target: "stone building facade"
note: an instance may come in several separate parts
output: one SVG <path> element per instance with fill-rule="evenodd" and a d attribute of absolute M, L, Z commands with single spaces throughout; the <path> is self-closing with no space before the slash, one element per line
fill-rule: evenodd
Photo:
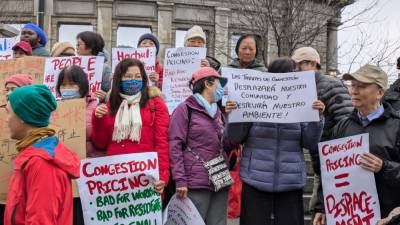
<path fill-rule="evenodd" d="M 43 15 L 43 26 L 49 38 L 48 48 L 58 41 L 60 36 L 60 26 L 67 25 L 90 25 L 93 31 L 97 31 L 103 36 L 106 43 L 106 48 L 109 52 L 113 46 L 117 46 L 117 32 L 120 27 L 135 27 L 148 28 L 159 37 L 161 45 L 161 57 L 166 47 L 175 47 L 176 32 L 182 30 L 186 30 L 195 24 L 202 26 L 207 34 L 207 40 L 208 54 L 215 57 L 225 65 L 230 61 L 228 56 L 232 55 L 234 40 L 242 33 L 247 32 L 235 20 L 233 16 L 237 12 L 230 8 L 229 0 L 142 0 L 138 1 L 134 0 L 1 0 L 0 13 L 0 22 L 14 24 L 30 22 L 38 22 L 39 15 Z M 314 41 L 313 46 L 317 48 L 321 55 L 322 67 L 327 70 L 333 70 L 337 68 L 337 29 L 340 23 L 340 18 L 328 14 L 336 14 L 334 9 L 326 15 L 330 19 L 328 25 Z M 268 59 L 274 59 L 275 55 L 273 40 L 268 48 Z M 43 6 L 43 13 L 39 9 L 39 5 Z M 218 51 L 215 50 L 218 44 Z M 14 18 L 11 22 L 9 18 Z M 319 0 L 325 2 L 327 0 Z"/>

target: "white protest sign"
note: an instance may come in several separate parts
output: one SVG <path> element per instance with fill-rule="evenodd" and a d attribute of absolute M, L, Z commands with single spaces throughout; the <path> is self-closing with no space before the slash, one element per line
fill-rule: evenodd
<path fill-rule="evenodd" d="M 58 97 L 56 94 L 56 86 L 60 72 L 64 68 L 72 65 L 76 65 L 83 69 L 87 75 L 89 83 L 89 92 L 93 93 L 101 89 L 102 73 L 103 73 L 104 57 L 102 56 L 75 56 L 71 57 L 60 57 L 46 58 L 44 77 L 43 83 L 50 89 L 54 96 Z"/>
<path fill-rule="evenodd" d="M 13 52 L 12 47 L 16 44 L 17 40 L 14 36 L 13 38 L 0 38 L 0 60 L 5 60 L 12 59 L 13 57 Z"/>
<path fill-rule="evenodd" d="M 157 153 L 153 152 L 144 153 L 130 154 L 86 159 L 81 161 L 81 176 L 77 181 L 83 210 L 85 225 L 100 225 L 104 224 L 123 225 L 137 225 L 141 224 L 150 225 L 162 225 L 162 205 L 160 195 L 153 191 L 152 180 L 159 180 L 159 173 Z"/>
<path fill-rule="evenodd" d="M 189 197 L 182 199 L 178 199 L 175 194 L 170 200 L 164 212 L 163 217 L 163 225 L 205 225 L 205 223 L 194 204 L 192 202 Z"/>
<path fill-rule="evenodd" d="M 321 162 L 321 178 L 323 187 L 325 210 L 328 225 L 346 224 L 361 224 L 363 225 L 376 224 L 380 217 L 380 209 L 375 180 L 373 172 L 368 171 L 360 167 L 361 155 L 369 150 L 369 138 L 368 133 L 319 143 L 319 154 Z"/>
<path fill-rule="evenodd" d="M 162 89 L 165 96 L 165 100 L 170 113 L 172 113 L 175 108 L 188 97 L 192 95 L 192 91 L 189 87 L 189 82 L 191 79 L 194 72 L 200 69 L 201 64 L 201 60 L 206 58 L 206 48 L 170 48 L 166 50 L 164 65 L 164 70 L 163 85 Z"/>
<path fill-rule="evenodd" d="M 145 70 L 148 75 L 153 72 L 155 72 L 157 51 L 156 53 L 156 47 L 151 47 L 153 48 L 112 48 L 112 72 L 114 73 L 116 67 L 118 63 L 124 59 L 129 58 L 137 59 L 141 61 L 144 65 Z"/>
<path fill-rule="evenodd" d="M 262 122 L 285 123 L 290 123 L 319 121 L 319 115 L 318 111 L 312 108 L 313 102 L 317 100 L 317 94 L 314 72 L 273 73 L 262 72 L 254 70 L 244 69 L 222 68 L 222 76 L 228 78 L 227 88 L 228 90 L 229 100 L 237 102 L 237 109 L 233 110 L 229 115 L 229 123 L 246 122 Z"/>

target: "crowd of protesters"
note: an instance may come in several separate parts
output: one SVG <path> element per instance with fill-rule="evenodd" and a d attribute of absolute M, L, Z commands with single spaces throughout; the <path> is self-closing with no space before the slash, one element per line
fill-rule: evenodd
<path fill-rule="evenodd" d="M 154 192 L 165 193 L 171 185 L 178 198 L 190 198 L 207 225 L 227 225 L 227 215 L 229 184 L 220 188 L 215 187 L 203 163 L 221 156 L 225 158 L 231 149 L 241 149 L 240 176 L 242 184 L 240 225 L 304 225 L 303 189 L 306 184 L 306 166 L 302 149 L 310 150 L 314 173 L 314 187 L 310 207 L 314 225 L 326 224 L 323 200 L 318 149 L 319 142 L 365 133 L 370 137 L 370 152 L 362 155 L 361 167 L 374 173 L 382 217 L 378 224 L 400 224 L 400 124 L 400 79 L 389 88 L 387 74 L 377 66 L 365 65 L 354 73 L 344 75 L 342 79 L 351 82 L 349 89 L 340 79 L 322 74 L 320 54 L 312 47 L 302 47 L 296 50 L 290 58 L 279 58 L 267 65 L 260 60 L 256 36 L 249 34 L 240 36 L 235 48 L 237 56 L 228 66 L 209 56 L 202 60 L 200 69 L 194 73 L 189 85 L 193 93 L 170 116 L 162 95 L 163 67 L 157 58 L 155 72 L 147 74 L 142 63 L 134 59 L 125 59 L 118 64 L 112 74 L 103 38 L 100 34 L 88 31 L 78 34 L 76 47 L 67 42 L 55 43 L 50 52 L 46 49 L 47 39 L 45 32 L 35 24 L 29 23 L 22 28 L 20 41 L 13 46 L 14 58 L 29 56 L 54 57 L 79 56 L 105 56 L 101 88 L 97 93 L 90 93 L 88 80 L 84 71 L 78 66 L 69 66 L 61 71 L 55 88 L 61 100 L 83 98 L 86 102 L 86 145 L 87 157 L 96 157 L 145 152 L 158 152 L 160 179 L 153 182 Z M 55 131 L 48 128 L 51 112 L 57 109 L 57 101 L 46 86 L 34 84 L 31 76 L 26 74 L 15 74 L 6 79 L 4 88 L 8 101 L 5 109 L 8 113 L 7 120 L 12 138 L 17 140 L 18 155 L 13 163 L 13 174 L 9 187 L 7 203 L 0 208 L 0 219 L 6 225 L 77 225 L 84 224 L 80 199 L 72 197 L 71 179 L 79 177 L 79 157 L 55 137 Z M 225 93 L 224 88 L 228 81 L 219 74 L 221 66 L 275 73 L 286 73 L 300 71 L 314 71 L 318 98 L 313 102 L 313 109 L 319 112 L 320 121 L 304 123 L 229 123 L 227 116 L 238 107 L 235 102 L 228 101 L 222 106 L 221 101 Z M 200 26 L 193 26 L 186 34 L 183 46 L 206 48 L 206 34 Z M 141 36 L 136 47 L 155 47 L 158 55 L 161 45 L 155 35 L 149 33 Z M 229 168 L 228 161 L 224 160 L 224 164 Z"/>

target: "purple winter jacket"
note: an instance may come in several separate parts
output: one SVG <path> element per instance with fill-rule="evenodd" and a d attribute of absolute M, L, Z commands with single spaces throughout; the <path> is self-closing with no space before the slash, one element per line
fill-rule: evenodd
<path fill-rule="evenodd" d="M 176 183 L 176 187 L 187 187 L 190 189 L 205 189 L 214 190 L 213 186 L 209 180 L 207 172 L 200 161 L 196 159 L 193 153 L 186 151 L 186 140 L 188 140 L 188 146 L 194 151 L 198 153 L 203 160 L 207 161 L 216 157 L 220 154 L 221 144 L 221 139 L 223 135 L 224 125 L 221 111 L 218 109 L 216 114 L 213 119 L 202 106 L 197 101 L 192 95 L 176 108 L 171 117 L 169 133 L 169 148 L 170 162 L 173 178 Z M 191 118 L 189 132 L 188 131 L 188 107 L 191 107 Z"/>

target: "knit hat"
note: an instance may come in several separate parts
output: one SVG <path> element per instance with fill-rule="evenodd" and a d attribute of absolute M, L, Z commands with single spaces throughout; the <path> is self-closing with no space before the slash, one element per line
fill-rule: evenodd
<path fill-rule="evenodd" d="M 25 74 L 16 74 L 11 76 L 6 79 L 5 80 L 5 85 L 7 85 L 9 83 L 15 84 L 18 87 L 26 86 L 28 85 L 32 85 L 33 81 L 31 75 Z"/>
<path fill-rule="evenodd" d="M 157 37 L 150 33 L 145 33 L 147 34 L 144 34 L 140 37 L 138 41 L 138 45 L 136 46 L 139 46 L 143 40 L 149 40 L 153 41 L 153 42 L 155 45 L 156 49 L 156 53 L 158 54 L 160 45 L 158 40 Z"/>
<path fill-rule="evenodd" d="M 221 76 L 217 71 L 210 67 L 202 67 L 194 73 L 192 79 L 191 84 L 193 85 L 200 80 L 207 77 L 214 77 L 219 79 L 222 87 L 224 87 L 228 81 L 227 78 Z"/>
<path fill-rule="evenodd" d="M 52 112 L 57 109 L 57 103 L 53 95 L 47 86 L 40 84 L 38 85 L 33 85 L 16 88 L 15 90 L 8 95 L 8 99 L 11 106 L 16 115 L 22 120 L 26 123 L 36 127 L 48 127 L 50 118 Z"/>
<path fill-rule="evenodd" d="M 51 52 L 51 56 L 54 57 L 58 57 L 66 50 L 70 48 L 75 50 L 71 43 L 69 42 L 58 42 L 54 44 L 52 49 Z"/>
<path fill-rule="evenodd" d="M 40 39 L 40 44 L 43 46 L 45 46 L 47 42 L 47 38 L 45 33 L 40 27 L 35 24 L 31 23 L 26 24 L 23 28 L 24 29 L 26 29 L 33 30 L 37 35 Z"/>
<path fill-rule="evenodd" d="M 13 52 L 14 51 L 18 48 L 19 48 L 23 51 L 24 51 L 26 55 L 32 55 L 32 48 L 30 44 L 28 42 L 24 41 L 19 41 L 21 42 L 17 42 L 12 48 Z"/>
<path fill-rule="evenodd" d="M 184 44 L 186 47 L 186 44 L 189 39 L 196 38 L 201 38 L 206 44 L 206 36 L 203 30 L 200 26 L 196 25 L 195 25 L 187 31 L 186 36 L 185 34 Z"/>

